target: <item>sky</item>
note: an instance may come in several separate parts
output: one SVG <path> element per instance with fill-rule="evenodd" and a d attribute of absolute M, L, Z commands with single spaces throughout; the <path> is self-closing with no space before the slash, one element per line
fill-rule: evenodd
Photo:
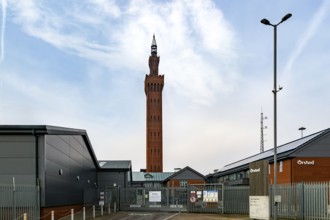
<path fill-rule="evenodd" d="M 330 1 L 312 0 L 273 1 L 253 0 L 194 0 L 138 0 L 134 1 L 96 0 L 63 1 L 47 0 L 1 0 L 0 73 L 0 124 L 11 125 L 49 125 L 82 129 L 86 130 L 98 160 L 131 160 L 134 172 L 146 167 L 146 97 L 144 91 L 144 78 L 149 72 L 148 61 L 153 34 L 155 34 L 160 58 L 159 73 L 166 76 L 163 92 L 163 150 L 164 172 L 188 166 L 203 174 L 207 174 L 228 164 L 259 153 L 261 130 L 261 111 L 268 119 L 264 120 L 265 130 L 265 150 L 273 149 L 274 145 L 274 99 L 272 91 L 274 86 L 273 42 L 274 29 L 259 22 L 265 17 L 273 24 L 278 23 L 286 13 L 292 13 L 292 17 L 277 27 L 277 84 L 284 88 L 277 95 L 277 139 L 279 145 L 301 138 L 300 127 L 305 127 L 304 135 L 308 135 L 330 127 L 329 115 L 330 111 L 330 40 Z"/>

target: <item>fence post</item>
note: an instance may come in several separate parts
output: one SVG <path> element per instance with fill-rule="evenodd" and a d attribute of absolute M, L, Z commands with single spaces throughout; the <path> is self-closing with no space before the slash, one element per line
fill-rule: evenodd
<path fill-rule="evenodd" d="M 116 201 L 114 201 L 114 212 L 116 212 Z"/>
<path fill-rule="evenodd" d="M 26 220 L 27 220 L 27 213 L 24 213 L 23 215 L 23 219 Z"/>
<path fill-rule="evenodd" d="M 101 216 L 103 216 L 103 207 L 105 206 L 101 205 Z"/>
<path fill-rule="evenodd" d="M 86 218 L 86 214 L 85 205 L 83 208 L 83 220 L 87 219 Z"/>
<path fill-rule="evenodd" d="M 71 209 L 71 220 L 74 220 L 74 211 L 75 210 Z"/>
<path fill-rule="evenodd" d="M 93 219 L 95 219 L 95 205 L 93 205 Z"/>
<path fill-rule="evenodd" d="M 52 209 L 51 214 L 51 220 L 54 220 L 54 211 Z"/>
<path fill-rule="evenodd" d="M 110 202 L 108 205 L 108 214 L 112 213 L 111 212 Z"/>

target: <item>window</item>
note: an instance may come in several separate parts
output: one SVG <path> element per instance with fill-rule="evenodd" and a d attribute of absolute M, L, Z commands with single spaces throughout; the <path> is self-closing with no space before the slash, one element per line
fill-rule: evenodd
<path fill-rule="evenodd" d="M 283 161 L 280 161 L 279 166 L 279 172 L 283 172 Z"/>
<path fill-rule="evenodd" d="M 180 187 L 187 187 L 187 180 L 180 180 Z"/>
<path fill-rule="evenodd" d="M 236 179 L 236 174 L 231 174 L 229 177 L 229 181 L 237 180 Z"/>

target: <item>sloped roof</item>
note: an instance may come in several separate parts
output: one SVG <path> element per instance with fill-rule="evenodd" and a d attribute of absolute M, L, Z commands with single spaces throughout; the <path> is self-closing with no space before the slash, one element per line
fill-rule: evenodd
<path fill-rule="evenodd" d="M 167 177 L 171 176 L 174 172 L 138 172 L 132 172 L 133 183 L 134 182 L 163 182 Z"/>
<path fill-rule="evenodd" d="M 81 135 L 86 145 L 94 163 L 97 168 L 99 168 L 99 164 L 98 163 L 92 146 L 86 131 L 87 130 L 62 127 L 47 125 L 0 125 L 0 134 L 18 134 L 39 135 Z"/>
<path fill-rule="evenodd" d="M 278 158 L 282 157 L 287 156 L 291 153 L 303 147 L 307 144 L 324 135 L 330 132 L 330 128 L 329 128 L 304 137 L 285 144 L 280 146 L 278 146 L 277 151 Z M 231 170 L 245 165 L 246 167 L 251 162 L 262 160 L 268 158 L 272 158 L 274 154 L 274 149 L 270 149 L 266 151 L 246 158 L 233 163 L 227 165 L 222 168 L 217 172 L 213 174 L 210 175 L 213 176 L 217 176 L 217 174 L 220 174 Z M 209 174 L 208 177 L 210 176 Z"/>
<path fill-rule="evenodd" d="M 186 167 L 176 172 L 172 175 L 166 178 L 164 181 L 168 181 L 188 170 L 203 178 L 204 180 L 205 178 L 206 177 L 202 174 L 193 169 L 188 166 L 186 166 Z"/>
<path fill-rule="evenodd" d="M 129 160 L 102 160 L 98 162 L 101 169 L 130 169 L 131 167 L 131 161 Z"/>

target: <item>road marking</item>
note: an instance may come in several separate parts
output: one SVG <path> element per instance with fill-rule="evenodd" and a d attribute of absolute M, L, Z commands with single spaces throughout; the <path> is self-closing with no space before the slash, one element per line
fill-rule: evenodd
<path fill-rule="evenodd" d="M 172 218 L 175 217 L 175 216 L 180 214 L 181 213 L 177 213 L 164 219 L 162 220 L 167 220 Z"/>
<path fill-rule="evenodd" d="M 128 215 L 135 216 L 148 216 L 153 214 L 150 213 L 131 213 Z"/>

